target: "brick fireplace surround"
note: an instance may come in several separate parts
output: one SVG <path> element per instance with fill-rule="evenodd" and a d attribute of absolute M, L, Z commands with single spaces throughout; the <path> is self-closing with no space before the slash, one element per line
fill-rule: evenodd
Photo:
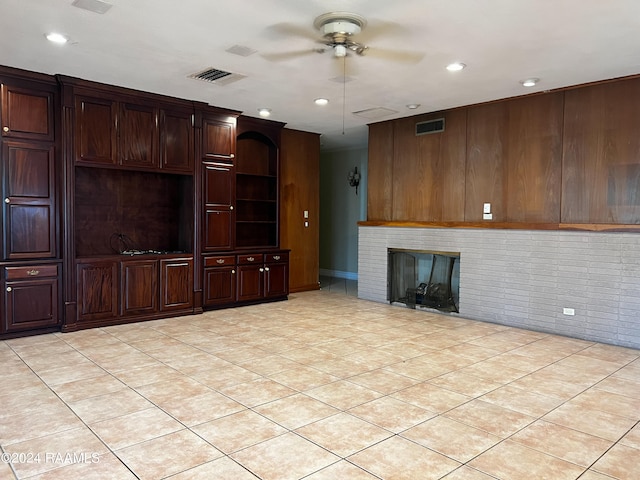
<path fill-rule="evenodd" d="M 387 303 L 387 248 L 396 248 L 460 252 L 460 302 L 457 316 L 461 317 L 640 349 L 640 233 L 502 230 L 492 229 L 391 227 L 360 225 L 359 231 L 358 276 L 358 298 Z M 575 316 L 564 315 L 563 308 L 575 309 Z"/>

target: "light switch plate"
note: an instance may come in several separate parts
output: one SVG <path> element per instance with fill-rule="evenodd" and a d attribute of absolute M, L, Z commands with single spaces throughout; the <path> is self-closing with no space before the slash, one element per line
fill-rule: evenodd
<path fill-rule="evenodd" d="M 492 220 L 492 214 L 490 213 L 484 213 L 483 216 L 483 220 Z"/>
<path fill-rule="evenodd" d="M 309 212 L 308 210 L 304 210 L 304 211 L 303 215 L 305 219 L 309 218 Z"/>
<path fill-rule="evenodd" d="M 491 213 L 491 204 L 489 203 L 484 203 L 483 208 L 483 213 L 487 214 L 490 213 Z"/>

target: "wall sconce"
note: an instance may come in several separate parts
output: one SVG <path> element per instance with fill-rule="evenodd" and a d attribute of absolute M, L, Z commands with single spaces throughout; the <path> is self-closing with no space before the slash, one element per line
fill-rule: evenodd
<path fill-rule="evenodd" d="M 348 173 L 348 177 L 349 185 L 356 188 L 356 194 L 357 196 L 360 177 L 360 173 L 358 173 L 357 167 L 354 167 L 354 170 Z"/>

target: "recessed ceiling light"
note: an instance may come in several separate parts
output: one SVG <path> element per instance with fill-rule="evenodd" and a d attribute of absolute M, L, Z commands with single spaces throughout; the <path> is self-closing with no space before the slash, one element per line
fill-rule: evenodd
<path fill-rule="evenodd" d="M 412 109 L 416 109 L 421 106 L 420 105 L 420 104 L 408 104 L 405 106 L 409 109 L 414 110 Z"/>
<path fill-rule="evenodd" d="M 540 80 L 539 78 L 531 78 L 521 81 L 521 84 L 525 87 L 531 87 L 536 85 Z"/>
<path fill-rule="evenodd" d="M 448 65 L 447 65 L 446 69 L 449 71 L 459 71 L 465 68 L 467 66 L 463 63 L 457 62 L 455 62 Z"/>
<path fill-rule="evenodd" d="M 271 109 L 265 108 L 260 108 L 259 110 L 258 108 L 259 115 L 263 117 L 269 117 L 271 113 Z"/>
<path fill-rule="evenodd" d="M 59 44 L 64 44 L 68 42 L 69 38 L 65 35 L 53 32 L 45 34 L 45 37 L 51 42 Z"/>
<path fill-rule="evenodd" d="M 313 102 L 317 105 L 323 106 L 328 104 L 329 102 L 329 100 L 325 98 L 316 98 Z"/>

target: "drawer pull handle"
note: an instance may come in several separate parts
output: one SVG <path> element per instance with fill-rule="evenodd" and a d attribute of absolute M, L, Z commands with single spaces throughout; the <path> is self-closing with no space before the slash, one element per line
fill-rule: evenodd
<path fill-rule="evenodd" d="M 247 257 L 247 261 L 251 262 L 255 261 L 255 258 L 253 257 Z"/>
<path fill-rule="evenodd" d="M 7 287 L 6 290 L 7 292 L 11 292 L 12 291 L 12 287 Z"/>
<path fill-rule="evenodd" d="M 232 205 L 228 208 L 231 210 L 234 210 L 234 207 Z"/>
<path fill-rule="evenodd" d="M 231 273 L 234 274 L 236 273 L 235 269 L 232 269 Z"/>
<path fill-rule="evenodd" d="M 265 271 L 269 272 L 268 271 L 270 270 L 269 267 L 265 267 Z"/>
<path fill-rule="evenodd" d="M 9 128 L 8 126 L 4 126 L 3 129 L 4 132 L 9 132 Z"/>
<path fill-rule="evenodd" d="M 261 267 L 259 270 L 260 272 L 264 272 L 264 268 Z"/>
<path fill-rule="evenodd" d="M 281 258 L 281 256 L 279 255 L 274 255 L 273 258 L 275 260 L 280 260 Z"/>
<path fill-rule="evenodd" d="M 4 201 L 7 205 L 8 204 L 11 202 L 10 197 L 9 199 L 8 197 L 4 199 Z"/>
<path fill-rule="evenodd" d="M 220 264 L 224 264 L 225 262 L 225 260 L 223 259 L 218 259 L 217 258 L 216 263 Z"/>
<path fill-rule="evenodd" d="M 40 274 L 39 270 L 31 269 L 33 270 L 30 270 L 26 271 L 26 274 L 30 276 L 36 276 Z"/>

